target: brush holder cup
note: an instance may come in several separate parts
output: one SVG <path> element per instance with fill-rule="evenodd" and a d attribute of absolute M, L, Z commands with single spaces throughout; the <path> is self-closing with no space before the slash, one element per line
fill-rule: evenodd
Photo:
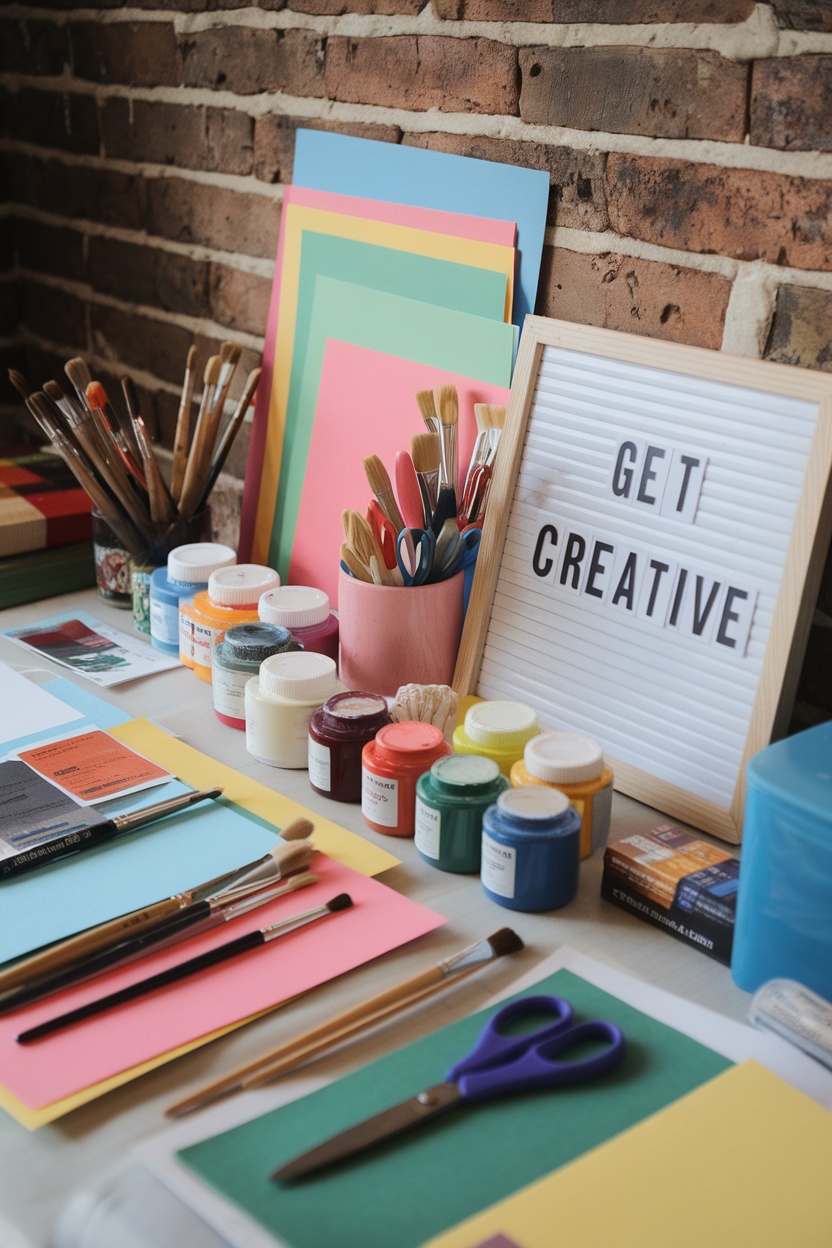
<path fill-rule="evenodd" d="M 132 596 L 133 625 L 134 631 L 150 636 L 150 579 L 155 569 L 166 565 L 170 552 L 179 546 L 210 540 L 210 509 L 206 508 L 190 517 L 179 517 L 162 533 L 154 545 L 142 555 L 133 557 L 130 564 Z"/>
<path fill-rule="evenodd" d="M 132 605 L 131 578 L 131 557 L 100 511 L 93 507 L 91 512 L 92 522 L 92 537 L 96 584 L 99 596 L 111 605 L 129 609 Z"/>
<path fill-rule="evenodd" d="M 404 588 L 377 585 L 358 580 L 341 570 L 339 576 L 338 605 L 340 636 L 340 679 L 349 689 L 364 689 L 392 697 L 403 684 L 450 684 L 453 676 L 463 623 L 463 572 L 438 583 Z"/>

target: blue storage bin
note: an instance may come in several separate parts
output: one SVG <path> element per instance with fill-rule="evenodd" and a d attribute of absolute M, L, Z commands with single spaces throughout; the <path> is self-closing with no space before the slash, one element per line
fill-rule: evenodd
<path fill-rule="evenodd" d="M 832 1000 L 832 723 L 825 723 L 773 744 L 751 758 L 747 770 L 747 790 L 735 930 L 731 966 L 733 979 L 740 987 L 753 993 L 768 979 L 784 977 L 796 980 Z"/>

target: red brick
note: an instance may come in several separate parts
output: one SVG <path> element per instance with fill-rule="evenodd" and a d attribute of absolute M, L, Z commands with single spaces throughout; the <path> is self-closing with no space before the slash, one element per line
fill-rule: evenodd
<path fill-rule="evenodd" d="M 827 0 L 773 0 L 772 7 L 775 19 L 781 28 L 817 32 L 832 32 L 832 9 Z"/>
<path fill-rule="evenodd" d="M 91 339 L 94 353 L 105 360 L 109 360 L 123 369 L 140 369 L 168 382 L 181 383 L 186 357 L 194 337 L 188 330 L 167 322 L 101 305 L 92 304 L 90 308 Z"/>
<path fill-rule="evenodd" d="M 545 246 L 537 304 L 537 312 L 559 319 L 719 350 L 731 284 L 729 280 L 720 275 L 653 261 L 610 253 L 591 255 Z"/>
<path fill-rule="evenodd" d="M 11 152 L 7 161 L 9 197 L 12 201 L 24 203 L 29 207 L 62 214 L 66 217 L 84 219 L 129 229 L 141 229 L 145 227 L 146 200 L 144 179 L 101 168 L 76 167 L 51 160 L 41 160 Z"/>
<path fill-rule="evenodd" d="M 418 111 L 436 107 L 439 111 L 516 115 L 518 109 L 517 52 L 512 46 L 480 38 L 460 40 L 433 36 L 400 35 L 372 38 L 330 38 L 327 44 L 325 78 L 327 95 L 330 99 Z"/>
<path fill-rule="evenodd" d="M 9 97 L 3 132 L 17 140 L 52 148 L 86 154 L 99 154 L 98 112 L 95 100 L 90 95 L 25 89 Z"/>
<path fill-rule="evenodd" d="M 805 56 L 764 60 L 754 63 L 752 77 L 750 139 L 752 144 L 786 150 L 832 150 L 832 55 Z"/>
<path fill-rule="evenodd" d="M 253 256 L 273 258 L 276 252 L 280 210 L 278 202 L 256 194 L 246 194 L 171 177 L 151 180 L 147 183 L 148 209 L 145 224 L 150 232 L 181 242 L 192 243 Z"/>
<path fill-rule="evenodd" d="M 138 245 L 93 235 L 88 243 L 88 268 L 89 280 L 95 290 L 129 302 L 197 317 L 206 316 L 209 312 L 207 263 L 151 246 Z"/>
<path fill-rule="evenodd" d="M 63 289 L 43 285 L 29 277 L 22 285 L 23 305 L 23 320 L 29 331 L 58 348 L 71 348 L 74 353 L 85 348 L 87 344 L 85 302 Z"/>
<path fill-rule="evenodd" d="M 428 134 L 408 133 L 403 136 L 402 143 L 474 158 L 546 170 L 550 175 L 549 223 L 595 231 L 606 230 L 610 224 L 606 208 L 605 174 L 606 154 L 520 140 L 499 139 L 434 132 Z"/>
<path fill-rule="evenodd" d="M 181 58 L 172 22 L 147 21 L 138 23 L 122 22 L 107 23 L 89 22 L 73 22 L 69 27 L 75 77 L 101 83 L 120 83 L 135 86 L 176 86 L 182 82 Z"/>
<path fill-rule="evenodd" d="M 688 251 L 719 254 L 745 260 L 763 259 L 769 263 L 806 269 L 832 270 L 832 182 L 751 170 L 735 169 L 611 153 L 607 165 L 607 193 L 611 225 L 620 234 Z"/>
<path fill-rule="evenodd" d="M 292 176 L 293 158 L 296 131 L 299 127 L 395 143 L 400 142 L 401 132 L 397 126 L 393 126 L 322 122 L 275 114 L 268 114 L 256 119 L 254 131 L 254 174 L 260 180 L 271 183 L 290 183 Z"/>
<path fill-rule="evenodd" d="M 441 18 L 459 18 L 471 21 L 520 21 L 527 22 L 629 24 L 674 23 L 730 23 L 746 21 L 755 7 L 755 0 L 655 0 L 640 4 L 627 0 L 432 0 L 433 11 Z"/>
<path fill-rule="evenodd" d="M 11 19 L 0 22 L 0 71 L 42 76 L 59 76 L 68 62 L 69 54 L 65 29 L 61 26 L 45 21 L 26 19 Z"/>
<path fill-rule="evenodd" d="M 253 166 L 253 120 L 247 114 L 234 110 L 198 107 L 111 98 L 105 101 L 102 116 L 102 131 L 105 153 L 108 158 L 174 165 L 179 168 L 198 169 L 244 175 L 250 174 Z"/>
<path fill-rule="evenodd" d="M 429 0 L 287 0 L 286 7 L 292 11 L 319 16 L 351 14 L 364 15 L 417 15 L 427 4 Z"/>
<path fill-rule="evenodd" d="M 740 143 L 745 133 L 747 67 L 710 52 L 638 48 L 563 49 L 539 47 L 520 51 L 521 88 L 519 113 L 526 123 L 657 137 L 713 139 Z"/>
<path fill-rule="evenodd" d="M 265 333 L 272 284 L 270 280 L 224 265 L 215 263 L 210 266 L 210 312 L 212 320 L 228 329 L 251 333 L 262 337 Z"/>
<path fill-rule="evenodd" d="M 267 91 L 281 91 L 291 95 L 320 97 L 324 95 L 322 37 L 311 31 L 223 27 L 189 34 L 181 40 L 184 85 L 194 87 L 221 88 L 245 95 Z"/>
<path fill-rule="evenodd" d="M 86 277 L 84 253 L 84 236 L 75 230 L 45 224 L 40 221 L 22 218 L 14 222 L 14 235 L 20 268 L 74 281 L 83 281 Z"/>
<path fill-rule="evenodd" d="M 832 322 L 832 291 L 786 285 L 779 289 L 765 358 L 782 363 L 832 372 L 832 346 L 829 327 Z"/>

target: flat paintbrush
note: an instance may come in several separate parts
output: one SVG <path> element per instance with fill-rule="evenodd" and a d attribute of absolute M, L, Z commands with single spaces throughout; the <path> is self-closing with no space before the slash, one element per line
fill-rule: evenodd
<path fill-rule="evenodd" d="M 197 512 L 203 509 L 229 454 L 235 438 L 242 424 L 248 409 L 252 402 L 263 370 L 257 368 L 250 372 L 238 403 L 215 448 L 201 498 L 197 506 Z"/>
<path fill-rule="evenodd" d="M 415 393 L 415 399 L 426 428 L 429 433 L 440 433 L 440 423 L 435 403 L 434 390 L 424 390 Z"/>
<path fill-rule="evenodd" d="M 402 516 L 396 501 L 389 475 L 380 457 L 376 453 L 363 458 L 363 464 L 368 483 L 381 509 L 394 528 L 397 535 L 405 526 Z"/>
<path fill-rule="evenodd" d="M 440 438 L 436 433 L 425 433 L 411 436 L 411 451 L 413 463 L 422 498 L 425 518 L 423 527 L 429 528 L 437 502 L 439 470 L 441 453 Z"/>
<path fill-rule="evenodd" d="M 278 938 L 331 914 L 350 908 L 353 904 L 349 894 L 340 894 L 327 903 L 260 929 L 256 929 L 175 966 L 55 1017 L 26 1030 L 16 1037 L 17 1043 L 25 1045 L 50 1035 L 69 1026 L 141 997 L 247 952 L 262 947 Z"/>
<path fill-rule="evenodd" d="M 318 1027 L 304 1033 L 252 1062 L 238 1068 L 222 1079 L 205 1086 L 165 1110 L 168 1117 L 178 1117 L 210 1103 L 227 1093 L 268 1081 L 404 1010 L 433 993 L 457 982 L 468 974 L 524 947 L 521 938 L 510 928 L 503 928 L 488 937 L 437 963 L 393 988 L 372 997 Z"/>
<path fill-rule="evenodd" d="M 191 432 L 191 423 L 194 383 L 194 367 L 196 356 L 196 346 L 192 345 L 188 352 L 174 438 L 173 459 L 171 482 L 171 492 L 174 502 L 178 504 L 184 477 Z"/>

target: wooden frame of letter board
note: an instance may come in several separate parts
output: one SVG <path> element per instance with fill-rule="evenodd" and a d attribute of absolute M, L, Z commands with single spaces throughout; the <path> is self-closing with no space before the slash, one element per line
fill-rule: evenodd
<path fill-rule="evenodd" d="M 526 318 L 490 497 L 475 581 L 464 627 L 454 679 L 457 693 L 521 700 L 536 706 L 542 727 L 585 731 L 599 739 L 615 773 L 615 788 L 697 828 L 732 842 L 741 840 L 745 769 L 749 758 L 786 730 L 832 526 L 828 496 L 832 455 L 832 377 L 788 366 L 731 356 L 612 331 L 530 316 Z M 695 414 L 684 411 L 685 379 L 691 384 L 717 382 L 761 393 L 775 417 L 760 416 L 761 425 L 777 416 L 778 396 L 815 405 L 816 414 L 801 408 L 801 428 L 814 426 L 803 472 L 792 517 L 786 553 L 773 565 L 774 604 L 767 629 L 758 597 L 747 652 L 751 656 L 755 637 L 764 636 L 754 663 L 760 668 L 755 687 L 752 672 L 744 696 L 751 712 L 736 740 L 726 782 L 734 786 L 729 800 L 712 800 L 702 793 L 702 747 L 724 766 L 724 742 L 708 740 L 707 727 L 697 741 L 699 771 L 695 786 L 652 773 L 656 751 L 639 765 L 618 756 L 604 744 L 604 734 L 558 716 L 558 689 L 547 672 L 545 657 L 564 635 L 563 601 L 554 605 L 561 613 L 560 623 L 551 629 L 551 598 L 542 600 L 533 573 L 513 573 L 504 547 L 517 508 L 535 508 L 541 515 L 558 510 L 558 469 L 545 462 L 547 457 L 527 448 L 527 434 L 534 433 L 537 381 L 545 357 L 556 369 L 564 357 L 550 347 L 587 355 L 586 385 L 592 387 L 607 362 L 641 366 L 637 379 L 660 386 L 668 382 L 664 440 L 671 449 L 699 446 Z M 628 716 L 633 741 L 638 741 L 640 715 L 656 724 L 656 705 L 621 684 L 621 666 L 598 646 L 590 679 L 600 673 Z M 610 646 L 620 639 L 637 671 L 651 673 L 650 623 L 626 619 L 612 628 Z M 730 573 L 736 534 L 743 531 L 742 512 L 732 520 L 726 522 L 725 561 Z M 593 723 L 604 724 L 605 695 L 586 691 Z M 764 428 L 759 444 L 778 458 L 780 430 Z M 559 476 L 569 482 L 573 505 L 565 507 L 567 516 L 575 525 L 575 485 L 568 466 Z M 521 475 L 537 468 L 534 491 L 522 497 Z M 559 400 L 551 385 L 542 392 L 549 419 Z M 691 704 L 699 698 L 696 663 L 690 662 Z M 530 652 L 534 654 L 535 680 L 518 674 Z M 670 749 L 675 726 L 662 722 L 660 705 L 658 722 Z M 761 536 L 758 562 L 745 577 L 753 585 L 753 568 L 765 565 L 766 550 Z M 616 383 L 605 397 L 615 420 Z M 730 698 L 731 682 L 719 680 L 720 696 Z M 592 437 L 594 428 L 591 415 L 579 431 Z M 754 474 L 735 471 L 737 483 L 754 480 Z M 684 538 L 696 540 L 696 523 L 685 527 Z M 688 752 L 678 731 L 676 747 L 684 759 Z M 664 529 L 655 527 L 657 549 L 661 550 Z M 585 528 L 598 521 L 588 509 Z M 495 593 L 503 604 L 496 620 Z M 614 445 L 607 431 L 607 460 Z M 585 616 L 578 618 L 578 633 L 585 629 Z M 522 614 L 537 593 L 530 615 Z M 537 625 L 527 621 L 536 609 Z"/>

